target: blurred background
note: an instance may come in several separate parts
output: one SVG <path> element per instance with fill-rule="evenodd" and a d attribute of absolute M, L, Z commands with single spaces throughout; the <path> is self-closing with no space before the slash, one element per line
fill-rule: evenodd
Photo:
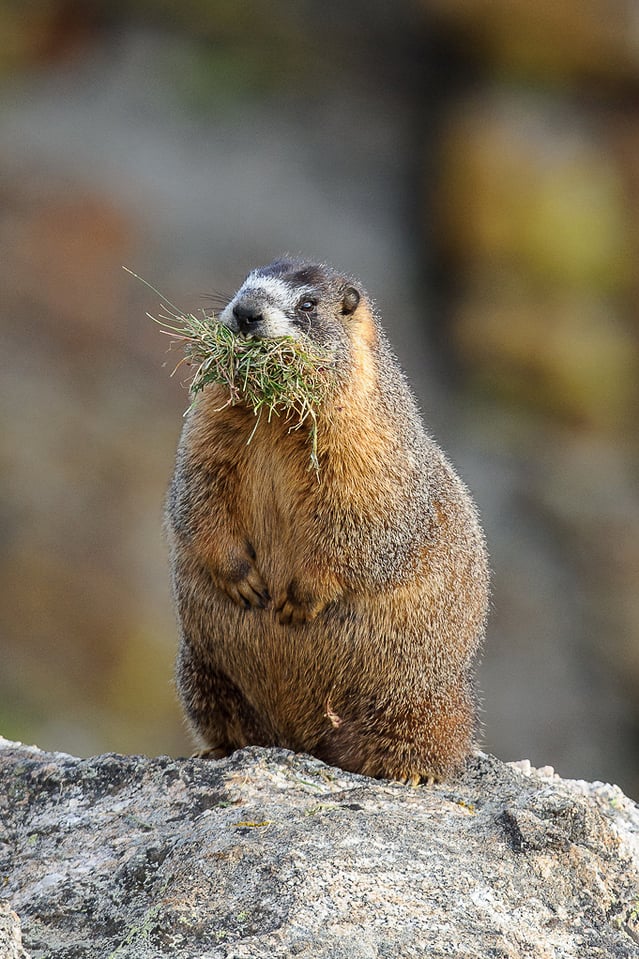
<path fill-rule="evenodd" d="M 375 298 L 433 432 L 452 457 L 479 503 L 493 559 L 493 608 L 480 680 L 484 701 L 485 747 L 503 758 L 552 764 L 565 776 L 614 781 L 639 796 L 639 496 L 638 483 L 639 13 L 635 4 L 619 0 L 284 0 L 103 0 L 0 2 L 0 458 L 3 480 L 0 501 L 0 730 L 5 736 L 82 755 L 103 751 L 185 754 L 191 751 L 171 684 L 176 631 L 169 593 L 161 511 L 187 398 L 165 340 L 144 313 L 157 311 L 158 298 L 121 269 L 125 263 L 186 310 L 206 306 L 206 293 L 233 291 L 248 270 L 285 251 L 327 261 L 358 276 Z"/>

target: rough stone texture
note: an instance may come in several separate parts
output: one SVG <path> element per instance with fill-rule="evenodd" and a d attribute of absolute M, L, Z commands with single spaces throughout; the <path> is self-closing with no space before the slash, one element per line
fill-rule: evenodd
<path fill-rule="evenodd" d="M 20 926 L 20 922 L 17 915 L 6 902 L 0 901 L 0 954 L 3 959 L 28 959 L 22 947 L 22 939 Z"/>
<path fill-rule="evenodd" d="M 639 957 L 639 809 L 614 786 L 560 780 L 550 769 L 535 771 L 526 762 L 513 767 L 480 753 L 457 782 L 415 789 L 344 773 L 311 758 L 279 750 L 245 749 L 222 761 L 152 759 L 109 754 L 84 760 L 0 740 L 0 898 L 0 957 L 23 958 L 14 910 L 22 921 L 25 948 L 32 959 L 191 957 L 201 959 L 253 959 L 295 956 L 358 959 L 373 957 L 463 957 L 467 959 Z"/>

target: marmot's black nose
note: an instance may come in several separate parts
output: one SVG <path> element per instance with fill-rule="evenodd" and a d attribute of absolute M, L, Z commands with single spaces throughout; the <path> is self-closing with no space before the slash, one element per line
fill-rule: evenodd
<path fill-rule="evenodd" d="M 259 306 L 253 304 L 241 303 L 234 306 L 232 311 L 235 318 L 242 333 L 248 333 L 255 329 L 256 325 L 263 320 L 263 315 Z"/>

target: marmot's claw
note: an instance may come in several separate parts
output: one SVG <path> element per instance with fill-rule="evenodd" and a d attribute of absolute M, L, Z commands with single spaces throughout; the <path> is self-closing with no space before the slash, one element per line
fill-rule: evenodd
<path fill-rule="evenodd" d="M 430 774 L 422 774 L 415 772 L 398 777 L 400 783 L 414 787 L 421 785 L 432 786 L 440 781 L 440 777 Z"/>
<path fill-rule="evenodd" d="M 257 571 L 253 567 L 244 579 L 226 585 L 225 590 L 230 598 L 237 604 L 247 609 L 252 608 L 267 609 L 271 600 L 268 589 Z"/>
<path fill-rule="evenodd" d="M 231 750 L 225 747 L 205 747 L 195 752 L 191 756 L 192 759 L 205 759 L 209 760 L 225 758 L 230 754 Z"/>

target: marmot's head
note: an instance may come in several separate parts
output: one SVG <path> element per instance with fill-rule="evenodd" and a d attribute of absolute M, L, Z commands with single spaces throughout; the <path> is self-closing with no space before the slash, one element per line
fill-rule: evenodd
<path fill-rule="evenodd" d="M 235 295 L 219 316 L 220 321 L 234 331 L 249 337 L 266 338 L 288 336 L 299 339 L 307 338 L 323 346 L 329 346 L 336 350 L 349 347 L 349 325 L 357 320 L 358 307 L 365 296 L 353 280 L 327 267 L 300 260 L 282 258 L 251 272 Z"/>

